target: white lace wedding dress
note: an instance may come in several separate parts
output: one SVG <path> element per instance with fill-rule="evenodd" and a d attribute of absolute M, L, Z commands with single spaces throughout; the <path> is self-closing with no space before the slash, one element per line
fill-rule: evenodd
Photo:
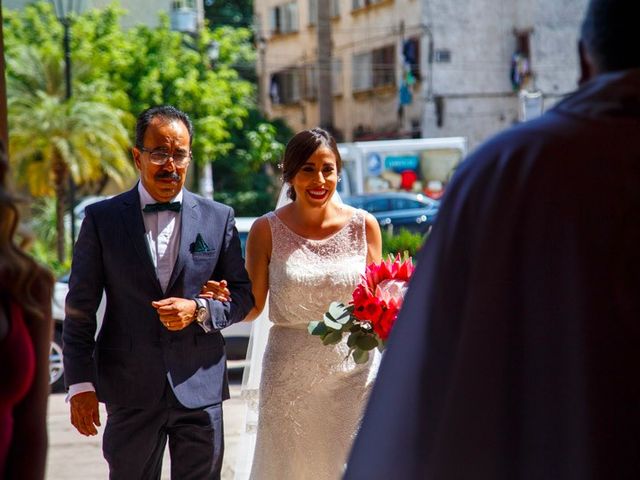
<path fill-rule="evenodd" d="M 272 253 L 269 268 L 269 304 L 270 318 L 273 323 L 265 352 L 260 386 L 258 430 L 251 478 L 257 480 L 336 480 L 340 478 L 363 411 L 371 380 L 375 375 L 373 361 L 357 366 L 349 355 L 345 341 L 333 346 L 324 346 L 319 337 L 311 336 L 306 329 L 311 320 L 320 320 L 332 301 L 348 303 L 366 265 L 367 247 L 365 232 L 365 211 L 356 210 L 349 222 L 340 231 L 322 240 L 306 239 L 293 232 L 273 213 L 268 214 L 272 235 Z"/>

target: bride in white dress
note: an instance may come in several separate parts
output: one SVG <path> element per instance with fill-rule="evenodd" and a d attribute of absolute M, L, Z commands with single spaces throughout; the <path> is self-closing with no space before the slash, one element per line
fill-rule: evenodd
<path fill-rule="evenodd" d="M 372 376 L 372 363 L 357 365 L 348 354 L 347 342 L 325 347 L 319 338 L 308 334 L 307 327 L 311 320 L 320 320 L 332 301 L 348 302 L 368 263 L 381 261 L 381 235 L 377 221 L 368 213 L 353 208 L 333 199 L 340 173 L 341 161 L 335 141 L 326 131 L 317 128 L 298 133 L 288 142 L 283 163 L 283 180 L 290 184 L 289 193 L 292 202 L 259 218 L 254 224 L 247 240 L 246 263 L 252 283 L 256 306 L 246 319 L 253 319 L 263 310 L 269 292 L 269 316 L 272 323 L 264 355 L 259 392 L 257 437 L 250 478 L 258 480 L 335 480 L 340 478 L 365 405 Z"/>

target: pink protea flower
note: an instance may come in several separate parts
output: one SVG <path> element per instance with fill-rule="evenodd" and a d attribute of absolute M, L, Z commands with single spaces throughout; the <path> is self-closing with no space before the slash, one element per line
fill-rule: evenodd
<path fill-rule="evenodd" d="M 357 319 L 370 322 L 374 330 L 382 339 L 386 340 L 399 311 L 408 285 L 408 281 L 413 272 L 414 268 L 411 258 L 402 261 L 398 254 L 395 259 L 391 257 L 379 264 L 370 263 L 360 283 L 353 292 L 352 303 L 354 307 L 353 314 Z"/>
<path fill-rule="evenodd" d="M 342 341 L 344 334 L 348 337 L 346 342 L 349 348 L 349 355 L 358 364 L 366 363 L 369 359 L 369 352 L 376 348 L 383 350 L 401 308 L 409 280 L 415 268 L 410 257 L 402 260 L 398 254 L 395 258 L 391 256 L 381 263 L 368 265 L 359 283 L 352 294 L 352 300 L 348 306 L 338 302 L 332 302 L 322 320 L 310 322 L 308 328 L 309 334 L 320 336 L 325 345 L 332 345 Z"/>

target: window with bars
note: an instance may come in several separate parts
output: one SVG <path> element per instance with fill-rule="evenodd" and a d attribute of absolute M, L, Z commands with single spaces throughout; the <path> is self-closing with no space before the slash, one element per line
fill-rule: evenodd
<path fill-rule="evenodd" d="M 392 45 L 353 55 L 353 63 L 352 67 L 353 71 L 352 79 L 353 83 L 352 88 L 354 92 L 366 91 L 376 87 L 380 87 L 390 85 L 395 85 L 396 81 L 396 75 L 395 46 Z"/>
<path fill-rule="evenodd" d="M 303 70 L 299 68 L 292 68 L 271 74 L 269 93 L 272 104 L 278 105 L 279 104 L 284 105 L 299 102 L 301 99 L 301 73 Z"/>
<path fill-rule="evenodd" d="M 354 54 L 352 65 L 352 90 L 356 92 L 368 90 L 373 87 L 372 76 L 372 56 L 371 52 L 364 52 L 366 53 Z"/>
<path fill-rule="evenodd" d="M 389 85 L 395 85 L 396 70 L 395 65 L 395 46 L 388 46 L 382 48 L 376 49 L 372 51 L 372 73 L 373 87 L 379 87 Z"/>
<path fill-rule="evenodd" d="M 296 32 L 299 30 L 298 25 L 298 7 L 297 2 L 290 2 L 272 8 L 270 14 L 271 23 L 270 28 L 272 34 L 282 34 Z"/>

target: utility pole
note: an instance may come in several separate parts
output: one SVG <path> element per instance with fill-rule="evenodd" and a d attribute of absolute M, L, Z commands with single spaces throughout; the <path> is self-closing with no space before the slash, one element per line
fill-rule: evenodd
<path fill-rule="evenodd" d="M 317 50 L 318 88 L 319 122 L 321 127 L 334 134 L 333 113 L 332 72 L 332 49 L 331 26 L 331 13 L 330 5 L 332 0 L 317 0 L 317 40 L 318 46 Z"/>

